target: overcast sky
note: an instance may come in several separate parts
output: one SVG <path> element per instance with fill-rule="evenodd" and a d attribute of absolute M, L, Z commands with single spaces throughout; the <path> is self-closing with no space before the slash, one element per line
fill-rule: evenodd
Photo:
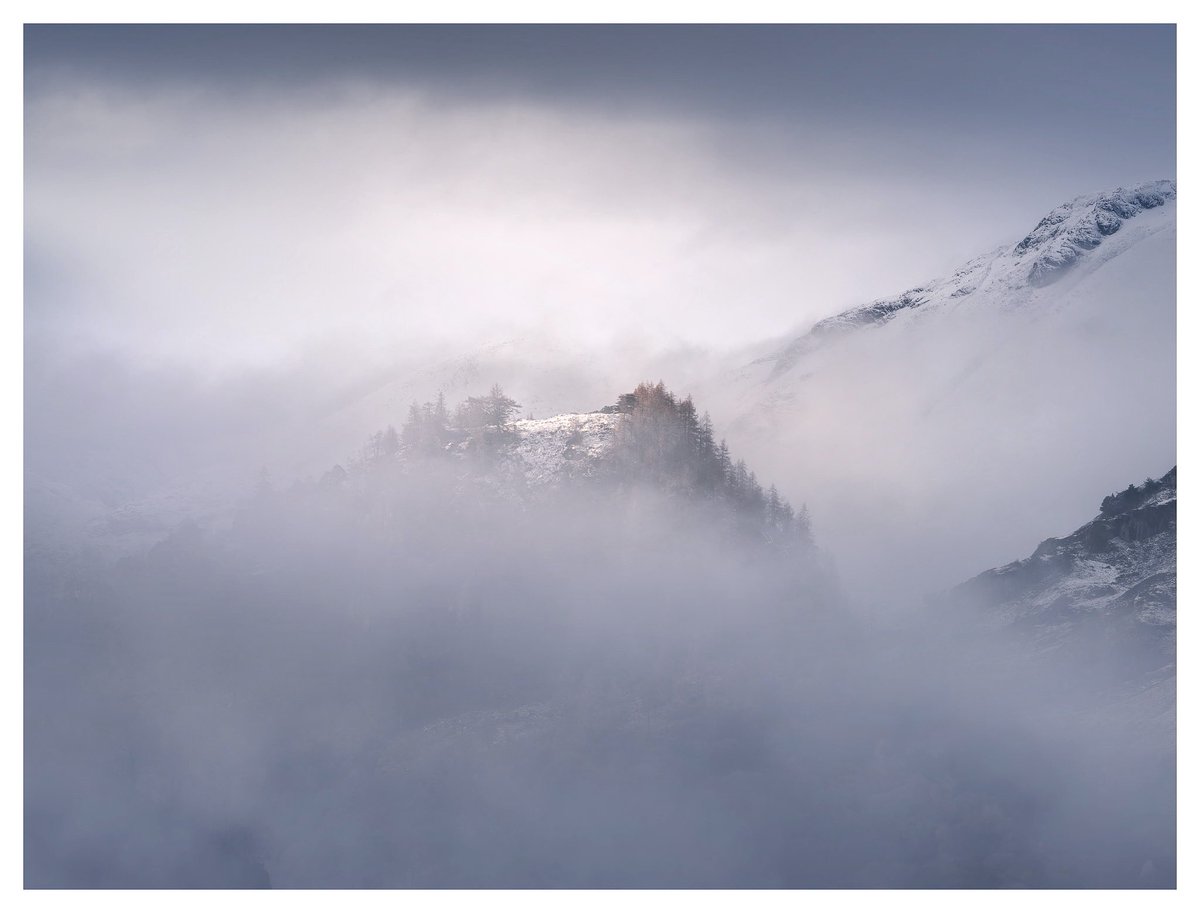
<path fill-rule="evenodd" d="M 789 332 L 834 311 L 917 284 L 999 244 L 1016 240 L 1055 204 L 1083 193 L 1175 175 L 1175 33 L 1173 27 L 515 27 L 58 27 L 26 28 L 26 340 L 64 350 L 100 346 L 140 359 L 220 367 L 272 364 L 322 346 L 388 345 L 438 340 L 469 346 L 536 330 L 579 343 L 639 338 L 643 344 L 735 347 Z"/>

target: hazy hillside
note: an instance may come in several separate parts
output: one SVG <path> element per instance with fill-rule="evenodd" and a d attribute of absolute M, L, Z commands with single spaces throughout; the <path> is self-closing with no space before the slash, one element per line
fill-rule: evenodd
<path fill-rule="evenodd" d="M 952 584 L 973 568 L 998 564 L 1049 529 L 1068 527 L 1103 492 L 1175 460 L 1175 203 L 1173 182 L 1155 182 L 1130 190 L 1087 196 L 1054 209 L 1026 236 L 915 290 L 829 318 L 711 386 L 696 391 L 725 422 L 730 442 L 780 484 L 803 495 L 856 595 L 867 605 L 910 599 Z"/>

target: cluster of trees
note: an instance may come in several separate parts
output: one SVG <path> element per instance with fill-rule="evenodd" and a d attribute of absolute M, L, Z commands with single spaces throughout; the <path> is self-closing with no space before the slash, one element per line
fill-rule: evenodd
<path fill-rule="evenodd" d="M 766 491 L 742 460 L 733 461 L 725 440 L 716 441 L 710 415 L 699 415 L 690 396 L 679 399 L 660 382 L 656 384 L 642 383 L 631 393 L 620 395 L 616 404 L 601 411 L 621 413 L 628 417 L 619 424 L 612 458 L 616 472 L 621 478 L 646 482 L 690 496 L 717 500 L 730 507 L 748 532 L 761 532 L 769 541 L 812 541 L 807 508 L 796 511 L 772 484 Z"/>
<path fill-rule="evenodd" d="M 1158 481 L 1148 477 L 1141 486 L 1130 484 L 1124 491 L 1111 494 L 1102 500 L 1100 510 L 1102 517 L 1113 517 L 1132 509 L 1145 500 L 1167 487 L 1175 488 L 1176 480 L 1176 468 L 1172 469 Z"/>
<path fill-rule="evenodd" d="M 512 435 L 511 421 L 521 406 L 506 394 L 499 385 L 495 385 L 487 395 L 467 398 L 451 412 L 442 393 L 433 402 L 411 404 L 407 418 L 399 432 L 392 426 L 373 435 L 354 462 L 368 467 L 395 460 L 402 452 L 407 456 L 428 457 L 446 455 L 451 444 L 465 444 L 468 451 L 494 455 Z"/>
<path fill-rule="evenodd" d="M 600 412 L 621 414 L 613 448 L 593 476 L 617 484 L 642 483 L 691 500 L 715 502 L 744 532 L 778 543 L 812 542 L 807 509 L 795 510 L 773 485 L 765 490 L 743 460 L 733 460 L 725 440 L 717 441 L 709 414 L 699 414 L 690 396 L 680 399 L 662 384 L 643 383 Z M 493 463 L 515 439 L 513 421 L 521 407 L 496 384 L 486 396 L 469 397 L 451 411 L 441 393 L 434 402 L 413 403 L 399 432 L 392 426 L 373 435 L 352 465 L 350 471 L 400 465 L 405 459 L 446 458 L 458 452 L 486 466 Z"/>
<path fill-rule="evenodd" d="M 451 439 L 450 430 L 450 417 L 443 394 L 439 392 L 437 400 L 420 405 L 414 402 L 410 407 L 408 417 L 401 434 L 401 439 L 406 447 L 412 452 L 425 455 L 432 455 L 443 452 Z"/>

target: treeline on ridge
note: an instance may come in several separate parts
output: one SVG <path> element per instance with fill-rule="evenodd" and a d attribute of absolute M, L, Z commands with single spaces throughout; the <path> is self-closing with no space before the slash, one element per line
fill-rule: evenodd
<path fill-rule="evenodd" d="M 647 485 L 674 496 L 718 505 L 737 519 L 739 528 L 774 543 L 810 545 L 812 540 L 807 508 L 794 509 L 772 484 L 765 490 L 743 460 L 734 460 L 724 439 L 717 441 L 709 414 L 699 414 L 690 396 L 678 398 L 661 383 L 643 383 L 596 412 L 619 415 L 611 450 L 597 462 L 589 480 L 618 486 Z M 516 420 L 520 406 L 496 384 L 486 396 L 470 397 L 452 409 L 442 394 L 432 401 L 412 404 L 399 431 L 393 425 L 375 433 L 344 470 L 339 465 L 323 478 L 324 485 L 350 478 L 360 478 L 399 468 L 412 468 L 427 461 L 446 462 L 463 461 L 472 473 L 501 469 L 510 448 L 520 438 Z"/>

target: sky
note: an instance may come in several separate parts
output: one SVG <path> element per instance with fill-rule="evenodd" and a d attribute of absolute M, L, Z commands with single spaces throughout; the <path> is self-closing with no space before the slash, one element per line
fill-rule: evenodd
<path fill-rule="evenodd" d="M 530 332 L 583 347 L 602 344 L 733 349 L 794 332 L 822 316 L 926 281 L 999 244 L 1015 241 L 1052 207 L 1079 194 L 1175 175 L 1175 35 L 1173 26 L 734 26 L 109 26 L 26 26 L 25 63 L 26 342 L 48 358 L 102 350 L 141 364 L 172 364 L 225 373 L 317 357 L 362 359 L 364 352 L 435 343 L 465 349 Z"/>

